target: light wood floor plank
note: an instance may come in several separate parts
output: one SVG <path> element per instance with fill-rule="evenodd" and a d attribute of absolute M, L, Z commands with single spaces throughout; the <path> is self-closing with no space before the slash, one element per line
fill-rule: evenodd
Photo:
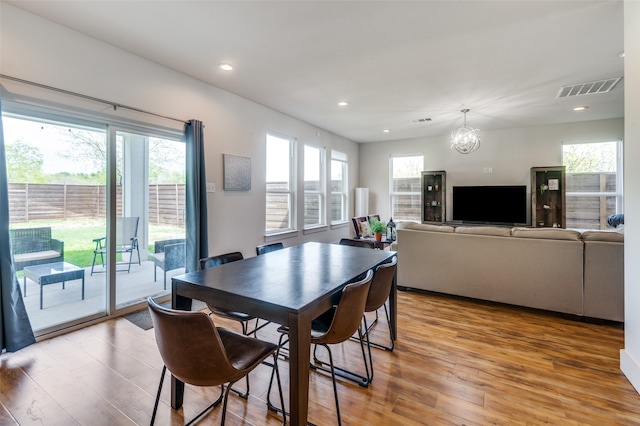
<path fill-rule="evenodd" d="M 344 425 L 543 425 L 640 425 L 640 397 L 619 370 L 619 351 L 624 345 L 624 332 L 620 324 L 596 324 L 539 311 L 423 293 L 399 292 L 399 335 L 394 352 L 374 349 L 375 380 L 367 389 L 340 379 L 338 386 Z M 143 330 L 121 317 L 40 342 L 14 354 L 3 354 L 0 358 L 0 425 L 31 424 L 35 422 L 48 425 L 143 425 L 149 422 L 162 365 L 153 330 Z M 279 425 L 280 417 L 266 409 L 266 395 L 271 369 L 260 365 L 251 376 L 251 395 L 248 402 L 232 395 L 228 407 L 227 425 Z M 170 408 L 169 379 L 165 381 L 157 425 L 178 425 L 194 416 L 219 394 L 219 388 L 186 387 L 184 408 L 176 411 Z M 310 420 L 319 425 L 336 424 L 331 379 L 325 375 L 310 373 Z M 353 370 L 364 371 L 359 344 L 351 341 L 334 348 L 335 363 Z M 388 339 L 383 313 L 374 331 L 376 341 Z M 220 409 L 216 408 L 198 424 L 217 425 L 220 420 Z M 276 325 L 271 325 L 260 332 L 260 338 L 277 341 Z M 288 364 L 280 361 L 284 394 L 288 396 Z M 238 330 L 238 324 L 213 317 L 216 324 Z M 272 392 L 272 402 L 279 404 L 275 388 Z"/>

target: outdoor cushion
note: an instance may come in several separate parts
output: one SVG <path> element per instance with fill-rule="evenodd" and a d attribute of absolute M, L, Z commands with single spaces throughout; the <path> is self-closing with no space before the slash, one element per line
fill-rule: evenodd
<path fill-rule="evenodd" d="M 14 262 L 28 262 L 47 259 L 60 257 L 60 253 L 53 250 L 47 250 L 45 251 L 17 254 L 14 255 Z"/>

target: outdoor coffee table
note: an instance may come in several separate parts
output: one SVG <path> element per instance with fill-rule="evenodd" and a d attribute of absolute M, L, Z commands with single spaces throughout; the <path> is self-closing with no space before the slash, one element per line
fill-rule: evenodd
<path fill-rule="evenodd" d="M 56 263 L 28 266 L 24 268 L 24 296 L 26 296 L 26 283 L 27 277 L 40 285 L 40 309 L 43 309 L 43 287 L 49 284 L 62 283 L 62 288 L 65 289 L 65 282 L 68 281 L 82 279 L 82 300 L 84 300 L 84 277 L 85 269 L 66 262 L 54 262 Z"/>

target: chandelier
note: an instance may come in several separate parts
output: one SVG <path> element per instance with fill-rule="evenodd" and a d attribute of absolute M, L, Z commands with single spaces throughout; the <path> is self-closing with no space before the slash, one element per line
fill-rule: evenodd
<path fill-rule="evenodd" d="M 464 113 L 464 124 L 461 126 L 453 130 L 451 134 L 451 149 L 455 148 L 460 153 L 467 154 L 478 149 L 480 145 L 480 139 L 479 130 L 467 126 L 466 118 L 466 114 L 470 109 L 462 109 L 461 112 Z"/>

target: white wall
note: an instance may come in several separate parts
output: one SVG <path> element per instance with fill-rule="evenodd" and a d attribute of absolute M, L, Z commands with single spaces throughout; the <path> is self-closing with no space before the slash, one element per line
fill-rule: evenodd
<path fill-rule="evenodd" d="M 640 156 L 640 2 L 627 0 L 624 4 L 625 72 L 625 150 L 624 154 L 625 168 L 625 347 L 621 352 L 621 369 L 632 383 L 636 390 L 640 391 L 640 262 L 640 225 L 637 221 L 640 216 L 640 169 L 637 164 Z"/>
<path fill-rule="evenodd" d="M 389 218 L 389 156 L 394 155 L 424 154 L 424 170 L 446 170 L 447 206 L 451 206 L 451 188 L 455 185 L 530 185 L 530 168 L 540 166 L 556 166 L 562 164 L 562 143 L 614 141 L 623 139 L 624 119 L 611 119 L 588 122 L 492 131 L 481 131 L 481 147 L 471 154 L 462 154 L 450 149 L 449 135 L 427 138 L 412 139 L 360 145 L 360 164 L 368 165 L 360 168 L 360 185 L 370 189 L 370 212 L 380 213 L 383 218 Z M 447 208 L 447 220 L 451 220 L 451 208 Z M 493 173 L 484 173 L 484 168 L 491 168 Z"/>
<path fill-rule="evenodd" d="M 159 114 L 186 120 L 197 119 L 205 124 L 205 146 L 207 181 L 216 183 L 216 192 L 208 195 L 209 227 L 209 245 L 211 254 L 239 250 L 247 257 L 255 255 L 255 246 L 264 243 L 265 157 L 265 133 L 271 131 L 297 138 L 300 145 L 299 158 L 302 154 L 301 145 L 307 142 L 326 147 L 328 156 L 332 148 L 348 154 L 350 194 L 353 198 L 358 176 L 358 144 L 171 70 L 22 11 L 4 3 L 0 3 L 0 72 L 6 75 L 132 106 Z M 223 192 L 222 153 L 251 157 L 252 190 L 248 192 Z M 350 233 L 349 224 L 332 230 L 305 235 L 285 240 L 287 246 L 310 240 L 333 242 Z M 40 90 L 38 97 L 52 97 L 59 101 L 82 106 L 114 115 L 120 114 L 131 115 L 124 110 L 115 111 L 104 105 L 82 101 L 70 96 L 62 97 Z M 35 94 L 33 88 L 1 79 L 3 89 L 2 98 L 26 100 L 19 93 Z M 164 126 L 181 128 L 182 124 L 164 121 Z M 150 117 L 138 114 L 135 119 L 157 121 Z M 299 213 L 298 228 L 302 229 L 302 217 Z M 302 213 L 302 199 L 297 206 Z M 352 197 L 350 214 L 354 211 Z"/>

